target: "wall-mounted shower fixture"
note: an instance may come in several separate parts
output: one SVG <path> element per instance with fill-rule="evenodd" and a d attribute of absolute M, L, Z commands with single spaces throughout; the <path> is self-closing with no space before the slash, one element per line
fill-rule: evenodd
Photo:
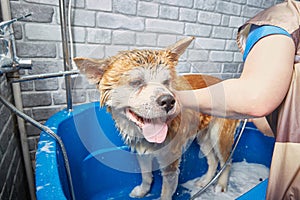
<path fill-rule="evenodd" d="M 15 22 L 19 20 L 23 19 L 31 15 L 32 14 L 26 14 L 26 15 L 6 21 L 1 22 L 0 25 L 0 76 L 4 74 L 5 73 L 13 72 L 17 71 L 21 69 L 31 69 L 31 64 L 32 66 L 31 60 L 18 58 L 16 54 L 16 50 L 15 39 L 12 26 L 11 25 Z"/>

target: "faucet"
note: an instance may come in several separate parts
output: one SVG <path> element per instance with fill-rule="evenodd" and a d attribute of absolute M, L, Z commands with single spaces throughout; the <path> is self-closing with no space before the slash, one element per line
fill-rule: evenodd
<path fill-rule="evenodd" d="M 26 15 L 6 21 L 0 22 L 0 76 L 1 76 L 5 73 L 13 72 L 17 71 L 21 69 L 31 69 L 32 64 L 31 60 L 18 58 L 16 54 L 15 37 L 14 38 L 13 30 L 11 25 L 15 22 L 25 18 L 31 15 L 32 14 L 26 14 Z"/>

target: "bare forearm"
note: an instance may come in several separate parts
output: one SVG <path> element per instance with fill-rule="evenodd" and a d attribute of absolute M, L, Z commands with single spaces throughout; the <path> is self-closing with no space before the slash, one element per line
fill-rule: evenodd
<path fill-rule="evenodd" d="M 265 116 L 274 110 L 280 103 L 283 99 L 284 95 L 278 95 L 277 90 L 282 90 L 274 85 L 274 90 L 267 87 L 265 87 L 258 81 L 255 82 L 241 79 L 228 79 L 212 86 L 205 88 L 196 90 L 182 91 L 178 92 L 178 95 L 183 106 L 190 108 L 203 113 L 215 116 L 233 118 L 247 118 L 260 117 Z"/>
<path fill-rule="evenodd" d="M 179 97 L 183 106 L 187 107 L 206 114 L 223 117 L 238 118 L 246 118 L 250 117 L 249 113 L 249 99 L 246 93 L 243 89 L 244 87 L 240 85 L 239 80 L 235 79 L 229 79 L 215 85 L 205 88 L 196 90 L 182 91 L 178 92 Z"/>

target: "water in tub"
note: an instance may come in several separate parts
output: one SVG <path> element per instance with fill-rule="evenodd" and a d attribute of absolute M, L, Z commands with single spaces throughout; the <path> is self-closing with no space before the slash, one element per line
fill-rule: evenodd
<path fill-rule="evenodd" d="M 228 188 L 228 192 L 215 192 L 213 186 L 210 187 L 196 199 L 199 200 L 231 200 L 236 198 L 240 196 L 267 178 L 269 174 L 269 169 L 263 165 L 259 164 L 248 163 L 245 161 L 241 162 L 237 162 L 232 164 L 229 179 Z M 198 193 L 199 188 L 194 186 L 195 182 L 202 178 L 201 177 L 194 179 L 182 184 L 182 186 L 188 189 L 192 197 L 197 191 Z"/>

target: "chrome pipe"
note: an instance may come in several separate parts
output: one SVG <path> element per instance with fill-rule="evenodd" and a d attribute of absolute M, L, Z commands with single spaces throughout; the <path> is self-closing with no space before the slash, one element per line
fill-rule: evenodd
<path fill-rule="evenodd" d="M 67 71 L 51 73 L 46 73 L 42 74 L 32 75 L 23 76 L 19 78 L 15 78 L 11 80 L 10 79 L 10 83 L 15 83 L 29 81 L 42 79 L 53 78 L 59 77 L 72 75 L 79 74 L 79 70 L 70 70 L 72 71 Z M 1 71 L 0 74 L 1 76 Z"/>
<path fill-rule="evenodd" d="M 48 127 L 43 125 L 32 118 L 25 114 L 19 110 L 13 105 L 0 95 L 0 102 L 1 102 L 15 114 L 26 121 L 30 123 L 37 128 L 46 133 L 56 140 L 62 152 L 62 154 L 67 175 L 71 199 L 75 200 L 75 195 L 73 187 L 73 184 L 71 176 L 70 166 L 66 150 L 64 146 L 63 142 L 60 137 L 56 134 Z"/>
<path fill-rule="evenodd" d="M 72 62 L 70 54 L 70 46 L 68 33 L 67 28 L 67 16 L 65 10 L 66 5 L 64 0 L 59 0 L 59 8 L 61 27 L 62 45 L 63 53 L 64 67 L 64 71 L 70 71 L 71 69 L 71 64 Z M 68 112 L 72 111 L 72 102 L 71 83 L 71 77 L 67 75 L 65 77 L 66 94 L 67 108 Z"/>
<path fill-rule="evenodd" d="M 4 68 L 0 68 L 0 76 L 4 75 L 6 73 L 10 73 L 18 71 L 20 68 L 16 67 L 2 67 Z"/>

